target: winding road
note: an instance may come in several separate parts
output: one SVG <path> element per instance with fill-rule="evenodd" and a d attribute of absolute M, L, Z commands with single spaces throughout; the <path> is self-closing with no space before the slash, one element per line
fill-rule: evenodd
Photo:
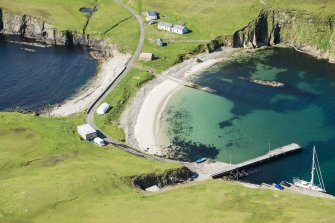
<path fill-rule="evenodd" d="M 120 73 L 108 87 L 93 103 L 89 108 L 87 112 L 86 122 L 103 135 L 105 142 L 137 156 L 153 160 L 168 162 L 179 162 L 175 161 L 158 157 L 153 156 L 138 151 L 128 146 L 109 137 L 100 129 L 95 125 L 94 118 L 94 113 L 100 104 L 107 96 L 117 85 L 122 79 L 131 69 L 133 65 L 139 56 L 142 50 L 144 39 L 144 25 L 142 19 L 139 14 L 138 14 L 131 8 L 122 2 L 118 0 L 113 0 L 128 10 L 136 19 L 140 29 L 140 37 L 138 43 L 137 49 L 132 57 L 126 65 L 124 70 Z"/>

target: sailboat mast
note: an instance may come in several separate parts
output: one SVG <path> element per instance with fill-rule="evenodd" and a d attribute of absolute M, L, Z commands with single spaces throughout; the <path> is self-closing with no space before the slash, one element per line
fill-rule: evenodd
<path fill-rule="evenodd" d="M 315 145 L 313 148 L 313 154 L 312 163 L 311 178 L 310 184 L 313 185 L 314 185 L 314 177 L 315 163 Z"/>

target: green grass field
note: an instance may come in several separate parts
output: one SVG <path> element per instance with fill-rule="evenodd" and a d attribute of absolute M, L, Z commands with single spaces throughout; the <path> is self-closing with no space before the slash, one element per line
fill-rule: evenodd
<path fill-rule="evenodd" d="M 152 172 L 158 173 L 168 169 L 179 168 L 177 164 L 151 161 L 136 157 L 113 147 L 100 148 L 81 140 L 76 133 L 76 126 L 85 122 L 84 113 L 65 118 L 46 118 L 14 113 L 0 113 L 0 222 L 142 222 L 335 222 L 335 201 L 309 197 L 264 189 L 250 189 L 234 183 L 215 180 L 181 186 L 159 194 L 151 194 L 140 192 L 129 183 L 129 177 Z M 105 116 L 96 118 L 96 122 L 106 133 L 119 140 L 124 140 L 124 134 L 117 124 L 121 113 L 142 84 L 175 63 L 176 55 L 190 51 L 199 43 L 171 43 L 161 49 L 151 41 L 157 38 L 183 40 L 208 40 L 220 35 L 230 34 L 246 25 L 257 16 L 262 8 L 282 7 L 304 11 L 324 17 L 334 15 L 335 1 L 329 0 L 262 0 L 211 0 L 198 2 L 187 0 L 153 1 L 129 0 L 124 1 L 142 13 L 147 9 L 159 11 L 164 17 L 163 21 L 176 23 L 184 22 L 193 32 L 183 36 L 160 31 L 156 27 L 145 24 L 146 37 L 143 51 L 155 53 L 160 59 L 152 62 L 137 62 L 133 70 L 120 82 L 118 86 L 105 100 L 112 105 L 112 110 Z M 137 45 L 139 33 L 136 21 L 129 13 L 111 0 L 97 0 L 99 10 L 93 15 L 87 28 L 87 33 L 100 38 L 105 38 L 111 43 L 116 44 L 122 51 L 133 52 Z M 93 5 L 95 0 L 0 0 L 0 6 L 21 13 L 38 17 L 51 23 L 59 30 L 72 30 L 81 32 L 86 21 L 85 16 L 78 11 L 80 7 Z"/>
<path fill-rule="evenodd" d="M 95 115 L 95 121 L 97 125 L 103 130 L 105 134 L 111 135 L 114 139 L 121 141 L 125 141 L 125 136 L 123 130 L 118 127 L 118 122 L 121 114 L 130 101 L 132 97 L 136 94 L 137 90 L 142 86 L 142 84 L 155 77 L 147 72 L 142 71 L 137 69 L 132 69 L 128 74 L 117 86 L 107 97 L 104 101 L 110 105 L 111 109 L 103 116 Z"/>
<path fill-rule="evenodd" d="M 334 222 L 335 218 L 333 214 L 335 200 L 313 198 L 294 194 L 263 189 L 251 189 L 232 183 L 216 180 L 180 186 L 159 194 L 148 194 L 135 189 L 129 182 L 129 177 L 141 174 L 154 172 L 158 173 L 166 169 L 178 168 L 178 164 L 168 163 L 161 163 L 136 157 L 113 147 L 101 148 L 90 144 L 81 140 L 75 130 L 75 126 L 83 122 L 83 115 L 78 115 L 68 118 L 44 118 L 14 113 L 0 113 L 0 222 L 92 222 L 96 223 L 103 222 L 270 222 Z"/>

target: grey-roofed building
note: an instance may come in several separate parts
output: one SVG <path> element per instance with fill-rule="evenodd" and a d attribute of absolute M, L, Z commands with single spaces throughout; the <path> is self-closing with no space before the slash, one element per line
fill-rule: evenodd
<path fill-rule="evenodd" d="M 83 124 L 85 125 L 77 126 L 77 130 L 80 136 L 85 140 L 90 141 L 97 137 L 97 133 L 95 129 L 92 126 L 88 124 Z"/>
<path fill-rule="evenodd" d="M 158 19 L 158 13 L 155 11 L 148 11 L 150 10 L 146 11 L 146 19 L 147 21 L 156 20 Z"/>
<path fill-rule="evenodd" d="M 156 39 L 156 44 L 161 47 L 165 46 L 164 45 L 164 43 L 162 39 Z"/>
<path fill-rule="evenodd" d="M 172 31 L 172 29 L 173 25 L 169 23 L 163 22 L 159 22 L 158 27 L 158 29 L 162 30 L 171 31 Z"/>
<path fill-rule="evenodd" d="M 179 25 L 175 25 L 173 26 L 171 31 L 179 34 L 184 34 L 188 32 L 189 31 L 187 27 Z"/>

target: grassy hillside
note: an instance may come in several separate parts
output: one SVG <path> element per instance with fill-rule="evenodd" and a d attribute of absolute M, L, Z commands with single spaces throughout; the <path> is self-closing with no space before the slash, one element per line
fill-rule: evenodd
<path fill-rule="evenodd" d="M 83 122 L 83 117 L 80 115 L 65 119 L 61 118 L 43 118 L 13 113 L 0 113 L 0 222 L 97 222 L 214 222 L 302 222 L 311 221 L 334 222 L 335 218 L 333 214 L 335 201 L 326 199 L 320 199 L 264 189 L 257 190 L 218 180 L 205 182 L 182 186 L 160 194 L 149 194 L 138 191 L 129 182 L 128 177 L 151 172 L 159 172 L 179 166 L 171 163 L 160 163 L 139 158 L 112 147 L 100 148 L 80 140 L 75 131 L 75 126 Z"/>
<path fill-rule="evenodd" d="M 80 140 L 74 127 L 84 122 L 84 114 L 66 118 L 44 118 L 14 113 L 0 113 L 0 222 L 186 222 L 335 222 L 334 201 L 263 189 L 256 190 L 221 181 L 210 181 L 182 186 L 163 193 L 155 194 L 142 193 L 129 184 L 128 177 L 145 173 L 158 172 L 180 166 L 170 163 L 160 163 L 139 158 L 112 147 L 100 148 Z M 145 81 L 173 64 L 177 55 L 186 52 L 195 47 L 199 43 L 171 43 L 161 49 L 151 41 L 157 38 L 183 40 L 208 40 L 220 35 L 230 34 L 246 25 L 259 14 L 260 9 L 280 6 L 297 10 L 305 10 L 312 14 L 324 17 L 332 15 L 335 8 L 335 1 L 327 0 L 262 0 L 212 0 L 196 2 L 188 0 L 152 1 L 130 0 L 126 2 L 142 13 L 147 9 L 158 10 L 165 16 L 164 21 L 176 23 L 181 21 L 191 28 L 192 33 L 182 36 L 156 30 L 156 26 L 145 25 L 146 37 L 144 51 L 155 53 L 161 59 L 151 62 L 138 62 L 133 70 L 110 95 L 107 100 L 115 109 L 105 117 L 97 119 L 97 123 L 108 133 L 121 140 L 124 134 L 117 128 L 117 120 L 129 99 L 136 93 L 136 89 Z M 80 7 L 93 5 L 95 0 L 0 0 L 0 6 L 18 12 L 38 17 L 51 23 L 58 29 L 81 31 L 86 21 L 85 15 L 78 11 Z M 122 50 L 131 52 L 136 48 L 138 33 L 136 21 L 127 11 L 110 0 L 97 0 L 99 11 L 92 16 L 86 32 L 120 46 Z"/>

